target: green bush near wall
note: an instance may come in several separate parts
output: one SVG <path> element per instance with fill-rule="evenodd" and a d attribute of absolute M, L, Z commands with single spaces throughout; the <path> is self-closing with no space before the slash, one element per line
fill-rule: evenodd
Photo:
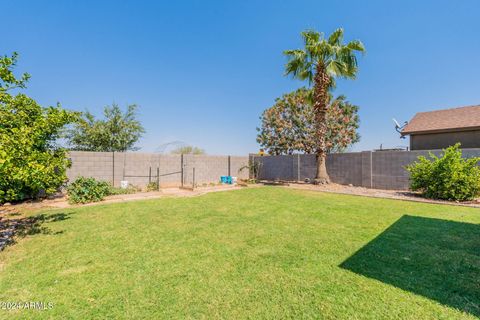
<path fill-rule="evenodd" d="M 120 188 L 112 186 L 108 182 L 96 180 L 95 178 L 89 177 L 78 177 L 75 181 L 68 185 L 67 189 L 68 199 L 70 203 L 77 204 L 81 204 L 85 203 L 102 201 L 106 196 L 114 195 L 129 194 L 135 193 L 139 191 L 137 187 L 130 185 L 126 188 Z"/>
<path fill-rule="evenodd" d="M 97 180 L 93 178 L 79 177 L 72 183 L 67 187 L 67 193 L 69 198 L 69 202 L 76 204 L 82 203 L 97 202 L 103 200 L 106 196 L 110 194 L 110 184 L 106 182 Z"/>
<path fill-rule="evenodd" d="M 462 157 L 462 153 L 459 143 L 444 150 L 442 155 L 438 157 L 431 153 L 428 160 L 425 156 L 420 156 L 417 161 L 406 167 L 410 174 L 410 186 L 413 191 L 421 191 L 425 197 L 435 199 L 452 200 L 461 201 L 472 200 L 480 194 L 480 168 L 478 165 L 480 158 L 474 158 L 466 159 Z"/>

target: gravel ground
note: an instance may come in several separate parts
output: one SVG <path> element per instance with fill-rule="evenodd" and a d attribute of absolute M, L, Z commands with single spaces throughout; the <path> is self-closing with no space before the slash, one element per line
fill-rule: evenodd
<path fill-rule="evenodd" d="M 283 186 L 288 188 L 326 192 L 345 194 L 363 196 L 381 198 L 385 198 L 409 201 L 442 204 L 480 208 L 480 198 L 469 202 L 460 202 L 446 201 L 426 199 L 420 196 L 420 194 L 403 190 L 394 190 L 372 189 L 362 187 L 358 187 L 350 185 L 343 185 L 331 183 L 326 185 L 315 185 L 303 183 L 288 183 L 290 184 Z"/>

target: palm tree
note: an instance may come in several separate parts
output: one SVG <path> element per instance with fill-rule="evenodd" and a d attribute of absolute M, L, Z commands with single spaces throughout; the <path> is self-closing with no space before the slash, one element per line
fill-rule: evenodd
<path fill-rule="evenodd" d="M 357 72 L 357 65 L 356 52 L 365 52 L 364 44 L 357 40 L 352 41 L 347 44 L 343 44 L 343 29 L 339 28 L 332 33 L 327 39 L 323 34 L 313 30 L 308 30 L 301 33 L 304 43 L 304 49 L 286 50 L 284 53 L 288 59 L 285 70 L 286 75 L 290 75 L 301 80 L 308 80 L 309 84 L 313 84 L 313 110 L 315 114 L 315 139 L 318 144 L 316 149 L 317 161 L 317 170 L 314 182 L 318 184 L 329 183 L 329 178 L 326 169 L 325 161 L 326 155 L 326 134 L 327 130 L 326 115 L 329 99 L 329 92 L 335 85 L 335 78 L 345 78 L 354 79 Z"/>

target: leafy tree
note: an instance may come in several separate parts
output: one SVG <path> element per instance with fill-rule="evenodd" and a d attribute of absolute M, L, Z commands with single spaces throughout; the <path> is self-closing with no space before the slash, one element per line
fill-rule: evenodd
<path fill-rule="evenodd" d="M 26 84 L 31 76 L 27 73 L 22 74 L 21 78 L 19 79 L 16 78 L 13 72 L 13 68 L 17 65 L 16 64 L 18 57 L 18 53 L 14 52 L 11 57 L 6 56 L 0 57 L 0 94 L 5 95 L 7 91 L 12 89 L 19 88 L 26 88 Z"/>
<path fill-rule="evenodd" d="M 24 89 L 30 76 L 25 73 L 19 78 L 15 77 L 13 69 L 16 64 L 18 55 L 14 53 L 11 57 L 5 56 L 0 58 L 0 202 L 20 200 L 38 196 L 41 191 L 50 194 L 56 192 L 61 185 L 66 181 L 66 169 L 69 164 L 65 150 L 57 146 L 55 142 L 60 135 L 64 126 L 74 121 L 77 117 L 76 113 L 65 110 L 59 106 L 43 108 L 31 98 L 21 93 L 15 95 L 11 94 L 11 89 Z"/>
<path fill-rule="evenodd" d="M 329 183 L 329 178 L 326 170 L 325 161 L 326 154 L 328 150 L 327 145 L 327 136 L 328 128 L 326 119 L 329 99 L 329 92 L 335 85 L 335 79 L 339 77 L 354 79 L 357 72 L 357 64 L 356 53 L 365 51 L 363 44 L 357 40 L 352 41 L 347 44 L 343 44 L 343 29 L 337 29 L 326 39 L 323 34 L 313 30 L 305 31 L 301 33 L 304 43 L 304 49 L 287 50 L 283 53 L 289 58 L 285 68 L 285 73 L 301 80 L 308 80 L 309 84 L 313 84 L 313 109 L 315 117 L 314 128 L 315 134 L 317 161 L 317 169 L 315 183 Z"/>
<path fill-rule="evenodd" d="M 191 146 L 182 146 L 184 147 L 179 147 L 171 151 L 172 154 L 188 154 L 201 155 L 205 154 L 205 151 L 202 149 L 197 147 Z"/>
<path fill-rule="evenodd" d="M 142 125 L 136 118 L 137 105 L 129 105 L 124 114 L 118 105 L 114 104 L 104 108 L 104 120 L 97 120 L 94 115 L 89 112 L 84 112 L 80 118 L 67 133 L 68 143 L 71 149 L 81 151 L 98 151 L 109 152 L 116 151 L 121 152 L 129 150 L 139 150 L 134 146 L 145 131 Z"/>
<path fill-rule="evenodd" d="M 261 146 L 266 149 L 269 154 L 279 155 L 280 154 L 291 154 L 295 152 L 301 152 L 309 154 L 316 153 L 318 145 L 315 139 L 315 118 L 312 103 L 312 90 L 301 88 L 293 92 L 284 95 L 280 98 L 276 99 L 276 103 L 271 107 L 263 112 L 261 119 L 262 121 L 261 128 L 257 128 L 258 133 L 257 140 Z M 327 125 L 326 140 L 325 142 L 326 152 L 339 152 L 344 150 L 352 144 L 359 141 L 359 137 L 357 130 L 359 126 L 358 107 L 349 103 L 344 96 L 340 96 L 334 99 L 330 97 L 325 121 Z"/>

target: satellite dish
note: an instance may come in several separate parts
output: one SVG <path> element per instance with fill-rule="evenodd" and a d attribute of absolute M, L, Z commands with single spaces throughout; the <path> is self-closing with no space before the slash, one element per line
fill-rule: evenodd
<path fill-rule="evenodd" d="M 392 118 L 393 123 L 394 121 L 395 126 L 395 130 L 399 133 L 401 134 L 401 138 L 404 139 L 405 137 L 406 136 L 402 135 L 402 131 L 404 128 L 408 123 L 406 120 L 403 125 L 400 125 L 396 119 L 394 118 Z"/>
<path fill-rule="evenodd" d="M 392 118 L 393 121 L 395 125 L 396 130 L 397 129 L 401 127 L 397 120 L 394 118 Z"/>

